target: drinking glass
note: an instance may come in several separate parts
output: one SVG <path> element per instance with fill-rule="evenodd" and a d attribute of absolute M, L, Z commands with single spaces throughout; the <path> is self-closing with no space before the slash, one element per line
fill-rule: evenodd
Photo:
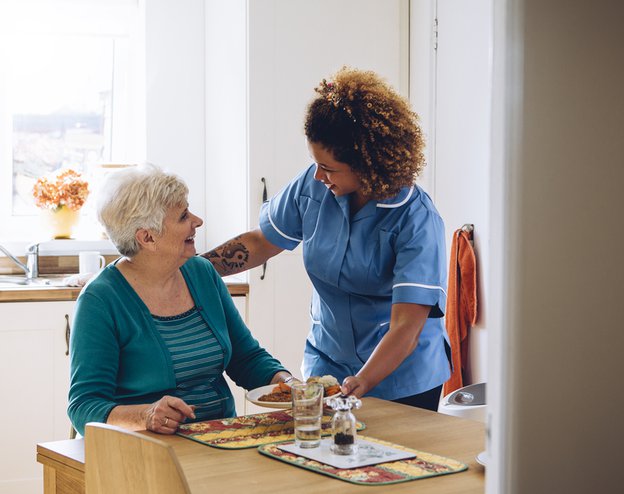
<path fill-rule="evenodd" d="M 292 398 L 295 438 L 296 445 L 302 448 L 315 448 L 320 446 L 321 432 L 321 426 L 323 402 L 323 385 L 320 383 L 298 383 L 292 385 Z"/>

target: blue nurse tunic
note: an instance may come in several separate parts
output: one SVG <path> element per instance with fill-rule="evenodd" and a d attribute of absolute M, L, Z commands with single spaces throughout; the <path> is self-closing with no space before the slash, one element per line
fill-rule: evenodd
<path fill-rule="evenodd" d="M 418 186 L 402 189 L 397 196 L 387 200 L 369 202 L 354 215 L 350 215 L 349 196 L 336 197 L 320 182 L 313 179 L 316 165 L 312 165 L 263 206 L 260 215 L 260 227 L 267 240 L 281 248 L 291 250 L 303 241 L 303 261 L 314 288 L 311 303 L 311 328 L 307 338 L 302 369 L 304 377 L 329 374 L 341 380 L 359 371 L 388 330 L 392 303 L 412 303 L 433 306 L 416 348 L 395 371 L 366 395 L 387 399 L 396 399 L 424 392 L 442 384 L 451 376 L 446 347 L 448 340 L 442 319 L 446 301 L 446 257 L 443 222 L 428 195 Z"/>

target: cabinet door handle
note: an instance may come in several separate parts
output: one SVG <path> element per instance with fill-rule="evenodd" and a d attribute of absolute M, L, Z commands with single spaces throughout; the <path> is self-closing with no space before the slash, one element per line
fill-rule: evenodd
<path fill-rule="evenodd" d="M 268 198 L 267 187 L 266 179 L 262 176 L 261 180 L 263 184 L 263 188 L 262 197 L 263 203 L 267 202 Z M 260 277 L 260 280 L 264 280 L 266 273 L 267 264 L 268 263 L 264 262 L 262 268 L 262 273 Z"/>
<path fill-rule="evenodd" d="M 65 314 L 66 323 L 65 334 L 66 346 L 66 350 L 65 355 L 68 356 L 69 354 L 69 345 L 71 329 L 70 330 L 69 315 Z"/>
<path fill-rule="evenodd" d="M 262 203 L 267 202 L 268 198 L 267 187 L 266 179 L 263 177 L 262 176 L 261 181 L 263 184 L 262 201 L 264 202 Z"/>

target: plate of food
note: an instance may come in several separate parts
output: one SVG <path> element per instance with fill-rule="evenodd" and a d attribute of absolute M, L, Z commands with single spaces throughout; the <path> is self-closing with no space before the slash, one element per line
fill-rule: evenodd
<path fill-rule="evenodd" d="M 291 389 L 289 384 L 282 383 L 271 384 L 247 391 L 246 396 L 247 400 L 259 406 L 270 408 L 278 408 L 280 409 L 291 408 Z M 315 376 L 308 378 L 307 382 L 320 382 L 324 387 L 325 401 L 332 396 L 340 393 L 340 387 L 336 378 L 332 376 Z"/>
<path fill-rule="evenodd" d="M 291 395 L 290 386 L 284 383 L 278 384 L 271 384 L 250 390 L 246 392 L 246 399 L 256 405 L 271 408 L 276 408 L 280 409 L 291 408 Z"/>

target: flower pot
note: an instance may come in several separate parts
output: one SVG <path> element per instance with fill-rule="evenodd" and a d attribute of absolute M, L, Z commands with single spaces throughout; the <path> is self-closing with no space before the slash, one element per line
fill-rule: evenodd
<path fill-rule="evenodd" d="M 47 209 L 43 210 L 43 222 L 53 239 L 67 239 L 71 238 L 74 230 L 79 220 L 79 210 L 72 210 L 64 206 L 60 206 L 55 209 Z"/>

